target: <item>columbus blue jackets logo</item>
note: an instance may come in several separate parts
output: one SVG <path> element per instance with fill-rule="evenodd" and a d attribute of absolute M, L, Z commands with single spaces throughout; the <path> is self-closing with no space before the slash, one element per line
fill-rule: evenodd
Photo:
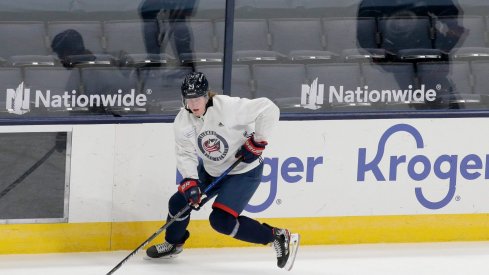
<path fill-rule="evenodd" d="M 229 150 L 229 147 L 227 142 L 224 138 L 213 131 L 203 131 L 198 137 L 198 143 L 199 149 L 204 156 L 209 159 L 215 161 L 219 161 L 225 158 Z"/>

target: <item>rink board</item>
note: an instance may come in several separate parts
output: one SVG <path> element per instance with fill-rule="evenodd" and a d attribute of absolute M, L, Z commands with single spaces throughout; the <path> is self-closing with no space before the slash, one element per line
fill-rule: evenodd
<path fill-rule="evenodd" d="M 301 234 L 301 245 L 336 244 L 388 243 L 469 241 L 489 240 L 489 215 L 485 214 L 473 215 L 430 215 L 408 216 L 337 217 L 278 219 L 260 219 L 260 221 L 287 227 Z M 0 226 L 0 254 L 15 254 L 94 251 L 123 250 L 133 250 L 141 244 L 161 226 L 162 222 L 131 222 L 103 223 L 78 223 L 34 225 L 30 224 L 4 225 Z M 242 247 L 251 245 L 219 234 L 212 230 L 207 221 L 197 220 L 190 223 L 191 237 L 185 245 L 190 248 L 213 247 Z M 163 235 L 159 235 L 151 244 L 162 241 Z"/>
<path fill-rule="evenodd" d="M 462 119 L 425 119 L 310 121 L 281 121 L 269 141 L 266 153 L 263 181 L 258 191 L 243 214 L 303 233 L 303 244 L 448 241 L 488 240 L 489 186 L 489 118 L 466 118 Z M 68 219 L 68 223 L 52 224 L 0 224 L 0 253 L 25 253 L 132 249 L 156 231 L 166 217 L 168 199 L 176 190 L 177 175 L 175 166 L 172 124 L 132 124 L 128 125 L 68 125 L 1 127 L 0 132 L 16 132 L 72 130 L 72 141 Z M 203 210 L 193 213 L 192 237 L 188 245 L 195 247 L 220 246 L 242 246 L 247 244 L 218 235 L 209 227 L 207 217 L 211 210 L 207 205 Z"/>

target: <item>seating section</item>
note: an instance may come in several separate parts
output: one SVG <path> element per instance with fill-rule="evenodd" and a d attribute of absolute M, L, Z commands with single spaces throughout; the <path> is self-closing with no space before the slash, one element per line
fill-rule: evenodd
<path fill-rule="evenodd" d="M 263 9 L 259 14 L 245 18 L 237 16 L 234 25 L 231 86 L 231 94 L 246 98 L 269 97 L 285 111 L 300 112 L 307 110 L 337 111 L 364 108 L 375 110 L 397 110 L 431 108 L 465 108 L 488 103 L 489 39 L 489 18 L 484 15 L 463 15 L 454 13 L 445 15 L 404 15 L 388 16 L 372 13 L 365 17 L 338 17 L 333 14 L 319 14 L 315 17 L 303 17 L 300 12 L 327 5 L 323 1 L 307 0 L 277 1 L 250 1 L 236 2 L 236 14 L 245 14 L 259 7 Z M 95 19 L 87 20 L 5 21 L 0 22 L 0 35 L 4 38 L 0 50 L 0 75 L 2 90 L 14 89 L 22 83 L 31 90 L 50 91 L 51 95 L 62 95 L 67 90 L 87 95 L 100 93 L 115 94 L 144 94 L 149 99 L 146 108 L 126 108 L 100 109 L 101 112 L 175 112 L 182 107 L 179 91 L 182 77 L 192 70 L 202 71 L 207 75 L 214 90 L 222 93 L 224 38 L 225 27 L 223 18 L 200 18 L 173 21 L 132 19 L 128 20 Z M 410 98 L 399 97 L 387 101 L 350 102 L 340 91 L 357 91 L 385 90 L 412 91 L 423 89 L 436 91 L 437 97 L 434 102 L 414 100 Z M 282 16 L 267 16 L 280 2 L 284 2 Z M 52 107 L 42 110 L 51 113 L 75 111 L 65 107 Z M 207 0 L 217 12 L 222 0 Z M 6 105 L 5 96 L 0 96 L 0 104 Z"/>

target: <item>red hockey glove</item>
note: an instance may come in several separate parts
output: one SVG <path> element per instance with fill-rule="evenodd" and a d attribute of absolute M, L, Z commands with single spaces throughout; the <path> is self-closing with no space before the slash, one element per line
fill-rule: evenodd
<path fill-rule="evenodd" d="M 255 141 L 253 136 L 249 137 L 236 154 L 235 157 L 239 157 L 242 156 L 242 161 L 246 163 L 251 163 L 260 157 L 263 151 L 268 143 L 266 141 L 258 142 Z"/>
<path fill-rule="evenodd" d="M 193 208 L 198 209 L 200 205 L 201 201 L 201 193 L 200 189 L 198 185 L 199 181 L 195 179 L 188 178 L 184 178 L 180 183 L 178 190 L 185 198 L 188 202 Z"/>

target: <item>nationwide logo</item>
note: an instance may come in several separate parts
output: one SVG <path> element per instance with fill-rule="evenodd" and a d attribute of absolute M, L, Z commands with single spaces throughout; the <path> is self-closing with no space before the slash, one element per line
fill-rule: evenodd
<path fill-rule="evenodd" d="M 344 86 L 329 86 L 327 97 L 327 101 L 330 103 L 342 103 L 346 104 L 363 103 L 376 103 L 380 102 L 384 103 L 403 102 L 409 103 L 416 102 L 432 102 L 436 100 L 437 93 L 436 90 L 441 90 L 441 84 L 436 85 L 436 89 L 426 89 L 424 83 L 419 89 L 415 89 L 412 85 L 408 85 L 408 89 L 386 89 L 378 90 L 374 89 L 370 90 L 368 86 L 361 87 L 357 87 L 354 89 L 345 89 Z M 318 84 L 318 77 L 310 85 L 306 84 L 302 84 L 301 89 L 301 106 L 305 108 L 315 110 L 321 108 L 325 99 L 324 84 Z"/>
<path fill-rule="evenodd" d="M 302 84 L 301 95 L 301 105 L 305 108 L 315 110 L 320 108 L 323 103 L 324 97 L 324 84 L 319 84 L 318 86 L 318 78 L 316 78 L 310 86 L 306 84 Z"/>
<path fill-rule="evenodd" d="M 16 89 L 7 89 L 6 98 L 6 110 L 10 113 L 21 115 L 26 113 L 30 111 L 30 89 L 24 89 L 24 84 L 22 81 Z"/>
<path fill-rule="evenodd" d="M 35 90 L 33 95 L 31 95 L 31 90 L 25 87 L 23 82 L 15 89 L 7 89 L 6 96 L 6 110 L 10 113 L 21 115 L 31 111 L 31 108 L 63 108 L 70 110 L 76 108 L 99 107 L 120 107 L 125 108 L 138 107 L 142 107 L 146 106 L 147 100 L 146 94 L 136 94 L 135 89 L 131 89 L 129 93 L 124 93 L 120 88 L 116 93 L 104 94 L 80 94 L 75 90 L 70 92 L 66 91 L 61 94 L 52 94 L 50 90 L 43 91 L 39 90 Z"/>

